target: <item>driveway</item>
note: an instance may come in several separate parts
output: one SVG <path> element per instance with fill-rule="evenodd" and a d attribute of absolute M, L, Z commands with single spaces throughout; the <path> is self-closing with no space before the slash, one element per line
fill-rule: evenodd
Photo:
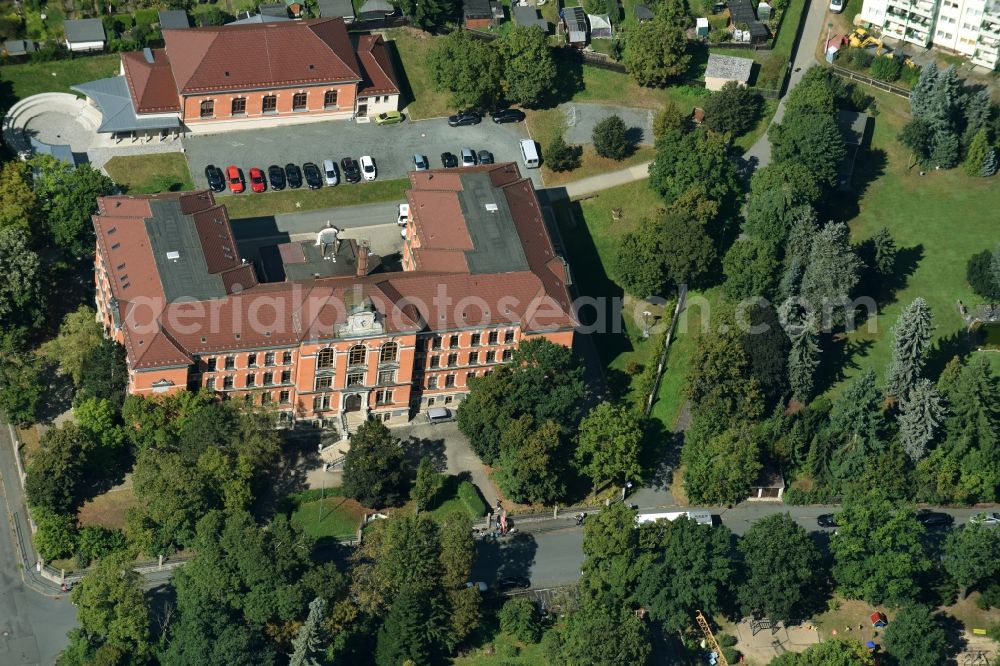
<path fill-rule="evenodd" d="M 412 154 L 424 153 L 434 167 L 441 167 L 440 153 L 448 151 L 458 155 L 463 147 L 490 150 L 497 162 L 510 161 L 521 163 L 519 141 L 528 137 L 524 123 L 497 125 L 487 119 L 478 125 L 455 128 L 449 127 L 446 119 L 433 119 L 380 127 L 372 123 L 333 121 L 205 135 L 193 135 L 184 139 L 184 145 L 195 186 L 207 187 L 204 175 L 205 165 L 212 164 L 222 167 L 232 163 L 242 167 L 246 174 L 252 165 L 264 168 L 272 164 L 315 162 L 320 167 L 324 159 L 341 159 L 346 156 L 372 155 L 376 164 L 379 179 L 395 179 L 404 177 L 412 168 Z M 522 173 L 531 176 L 537 187 L 542 187 L 537 171 L 521 168 Z"/>
<path fill-rule="evenodd" d="M 568 103 L 559 106 L 566 118 L 567 127 L 566 138 L 567 142 L 573 144 L 592 144 L 592 135 L 595 124 L 612 115 L 618 115 L 625 123 L 629 137 L 635 144 L 653 145 L 652 121 L 655 111 L 651 109 L 630 108 L 617 106 L 593 104 Z"/>

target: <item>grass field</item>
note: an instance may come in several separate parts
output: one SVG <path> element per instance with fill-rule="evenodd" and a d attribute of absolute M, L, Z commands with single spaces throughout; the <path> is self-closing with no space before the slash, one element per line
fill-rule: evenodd
<path fill-rule="evenodd" d="M 78 519 L 81 525 L 97 525 L 112 529 L 122 529 L 125 525 L 125 514 L 128 509 L 137 505 L 138 501 L 130 487 L 120 489 L 114 489 L 102 494 L 87 502 L 81 507 L 78 513 Z"/>
<path fill-rule="evenodd" d="M 451 662 L 454 666 L 538 666 L 547 663 L 543 649 L 541 644 L 523 644 L 508 636 L 498 632 L 487 646 L 476 649 L 464 656 L 454 658 Z"/>
<path fill-rule="evenodd" d="M 315 190 L 288 190 L 263 194 L 245 194 L 220 197 L 219 201 L 225 204 L 232 219 L 295 212 L 337 206 L 346 206 L 405 199 L 405 192 L 409 185 L 409 179 L 403 178 L 339 187 L 325 187 Z"/>
<path fill-rule="evenodd" d="M 387 37 L 393 41 L 404 71 L 406 81 L 403 85 L 404 94 L 409 91 L 414 98 L 407 107 L 407 111 L 412 119 L 422 119 L 446 116 L 454 112 L 448 101 L 448 93 L 435 90 L 432 80 L 428 59 L 434 39 L 428 33 L 408 28 L 386 30 Z M 419 90 L 419 95 L 412 93 Z"/>
<path fill-rule="evenodd" d="M 105 168 L 115 182 L 125 187 L 130 194 L 189 190 L 194 188 L 186 159 L 181 153 L 161 153 L 157 154 L 130 156 L 116 156 L 106 163 Z"/>
<path fill-rule="evenodd" d="M 292 514 L 291 519 L 292 523 L 298 526 L 306 533 L 316 538 L 325 537 L 343 538 L 354 536 L 361 522 L 365 509 L 356 501 L 348 498 L 335 496 L 329 496 L 324 499 L 307 502 L 300 505 Z M 328 494 L 335 494 L 337 489 L 327 489 Z"/>
<path fill-rule="evenodd" d="M 0 105 L 7 109 L 19 100 L 35 94 L 46 92 L 66 92 L 71 93 L 70 86 L 92 80 L 114 76 L 118 73 L 120 59 L 117 54 L 75 57 L 70 59 L 41 63 L 26 63 L 0 66 Z"/>

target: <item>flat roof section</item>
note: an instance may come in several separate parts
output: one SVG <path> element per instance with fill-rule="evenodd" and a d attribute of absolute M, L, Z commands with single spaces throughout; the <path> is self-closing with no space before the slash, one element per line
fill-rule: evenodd
<path fill-rule="evenodd" d="M 153 200 L 149 202 L 153 217 L 144 220 L 150 246 L 167 301 L 171 302 L 183 298 L 202 300 L 225 298 L 227 293 L 221 274 L 213 274 L 209 272 L 202 244 L 194 221 L 182 212 L 180 201 L 176 199 Z M 232 256 L 237 256 L 235 248 L 230 248 Z"/>
<path fill-rule="evenodd" d="M 471 274 L 516 272 L 529 270 L 529 265 L 505 195 L 502 189 L 493 186 L 489 171 L 461 173 L 462 190 L 457 194 L 473 249 L 464 253 Z"/>

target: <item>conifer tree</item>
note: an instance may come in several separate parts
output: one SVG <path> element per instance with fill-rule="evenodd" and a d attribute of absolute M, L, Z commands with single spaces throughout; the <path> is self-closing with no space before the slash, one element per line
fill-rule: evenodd
<path fill-rule="evenodd" d="M 898 419 L 901 443 L 907 454 L 915 463 L 925 456 L 929 446 L 936 438 L 944 421 L 946 411 L 939 392 L 929 379 L 920 379 L 901 401 Z"/>
<path fill-rule="evenodd" d="M 848 226 L 843 223 L 828 223 L 815 234 L 801 285 L 801 296 L 808 302 L 811 309 L 822 312 L 834 324 L 844 323 L 845 315 L 844 308 L 852 291 L 858 283 L 861 262 L 850 245 Z"/>
<path fill-rule="evenodd" d="M 318 596 L 309 605 L 309 615 L 301 627 L 297 636 L 292 641 L 293 652 L 290 658 L 289 666 L 321 666 L 315 655 L 320 652 L 320 636 L 322 631 L 321 622 L 323 618 L 327 602 Z"/>
<path fill-rule="evenodd" d="M 888 372 L 886 389 L 889 395 L 903 397 L 916 383 L 923 368 L 928 347 L 933 332 L 932 317 L 925 299 L 918 297 L 900 314 L 896 325 L 892 330 L 894 337 L 893 357 Z"/>
<path fill-rule="evenodd" d="M 819 349 L 816 332 L 815 319 L 800 306 L 788 300 L 778 312 L 784 324 L 786 333 L 791 343 L 787 364 L 788 377 L 793 399 L 804 404 L 811 399 L 814 387 L 814 375 L 819 363 Z"/>

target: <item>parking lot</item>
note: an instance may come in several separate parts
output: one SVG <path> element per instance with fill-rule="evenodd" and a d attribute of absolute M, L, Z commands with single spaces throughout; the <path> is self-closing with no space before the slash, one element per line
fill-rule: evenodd
<path fill-rule="evenodd" d="M 250 167 L 257 166 L 263 169 L 272 164 L 279 164 L 313 162 L 322 167 L 323 159 L 334 159 L 339 162 L 343 157 L 350 156 L 356 159 L 367 154 L 374 158 L 380 179 L 403 178 L 412 168 L 412 155 L 417 152 L 426 155 L 434 168 L 441 168 L 440 154 L 446 150 L 458 155 L 463 147 L 489 150 L 494 154 L 496 162 L 511 161 L 521 163 L 519 141 L 528 136 L 524 123 L 496 125 L 487 117 L 479 125 L 451 128 L 445 119 L 435 119 L 384 126 L 338 120 L 280 127 L 191 136 L 184 139 L 184 147 L 196 187 L 207 187 L 204 171 L 206 165 L 213 164 L 222 168 L 230 164 L 240 166 L 246 175 Z M 537 187 L 541 187 L 538 171 L 525 169 L 521 164 L 521 173 L 531 176 Z"/>

